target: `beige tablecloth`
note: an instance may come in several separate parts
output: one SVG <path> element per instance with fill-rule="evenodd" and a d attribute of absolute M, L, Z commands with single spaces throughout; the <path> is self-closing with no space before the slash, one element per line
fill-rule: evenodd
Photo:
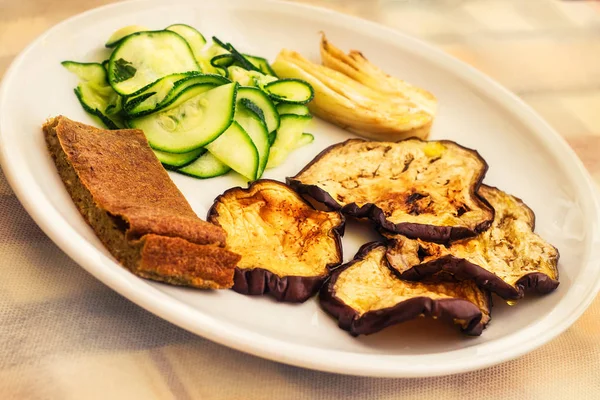
<path fill-rule="evenodd" d="M 76 265 L 47 238 L 24 211 L 0 173 L 0 399 L 378 399 L 416 398 L 421 399 L 600 399 L 600 299 L 596 299 L 592 306 L 570 329 L 549 344 L 517 360 L 476 372 L 453 376 L 424 379 L 370 379 L 320 373 L 275 363 L 234 351 L 195 336 L 156 317 L 113 292 Z M 316 0 L 307 2 L 371 19 L 426 39 L 494 77 L 536 108 L 569 141 L 598 183 L 600 179 L 600 3 L 591 1 L 525 0 Z M 15 55 L 33 38 L 62 19 L 111 0 L 0 0 L 0 77 Z"/>

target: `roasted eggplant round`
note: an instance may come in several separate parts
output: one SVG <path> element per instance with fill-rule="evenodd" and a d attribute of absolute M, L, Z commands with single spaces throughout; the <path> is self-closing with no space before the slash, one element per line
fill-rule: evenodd
<path fill-rule="evenodd" d="M 342 261 L 341 237 L 344 227 L 344 217 L 338 212 L 317 211 L 284 183 L 270 180 L 257 180 L 246 189 L 235 188 L 228 190 L 216 199 L 208 214 L 208 221 L 222 227 L 227 233 L 227 248 L 243 256 L 235 271 L 233 290 L 243 294 L 259 295 L 268 293 L 279 301 L 292 302 L 303 302 L 316 293 L 330 273 L 330 268 L 339 265 Z"/>
<path fill-rule="evenodd" d="M 497 294 L 505 299 L 515 300 L 523 297 L 525 290 L 531 290 L 542 294 L 553 291 L 559 285 L 557 264 L 559 257 L 559 251 L 534 232 L 535 218 L 533 211 L 519 199 L 496 188 L 482 185 L 478 192 L 495 208 L 495 218 L 491 227 L 476 237 L 455 242 L 448 246 L 443 246 L 418 240 L 413 240 L 403 236 L 383 233 L 389 239 L 387 257 L 390 264 L 399 274 L 402 279 L 419 280 L 442 271 L 459 280 L 472 279 L 480 286 Z"/>
<path fill-rule="evenodd" d="M 467 335 L 480 335 L 489 321 L 492 303 L 489 292 L 478 288 L 472 281 L 454 282 L 412 282 L 399 279 L 389 267 L 386 257 L 386 247 L 384 243 L 374 242 L 363 245 L 352 261 L 337 268 L 332 274 L 331 278 L 322 288 L 320 294 L 320 304 L 328 313 L 337 318 L 340 328 L 348 331 L 354 336 L 378 332 L 386 327 L 416 318 L 422 315 L 457 323 Z"/>
<path fill-rule="evenodd" d="M 351 139 L 327 148 L 294 177 L 288 179 L 289 185 L 302 195 L 308 196 L 330 208 L 351 216 L 370 219 L 383 229 L 412 238 L 442 243 L 474 236 L 488 228 L 494 217 L 494 209 L 476 193 L 487 170 L 487 164 L 476 152 L 449 141 L 428 141 L 412 138 L 398 142 L 379 142 Z"/>

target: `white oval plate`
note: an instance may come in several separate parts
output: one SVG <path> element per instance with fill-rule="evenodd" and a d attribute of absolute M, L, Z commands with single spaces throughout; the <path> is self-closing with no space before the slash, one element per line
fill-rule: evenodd
<path fill-rule="evenodd" d="M 255 355 L 303 367 L 348 374 L 395 377 L 433 376 L 474 370 L 517 357 L 549 341 L 570 326 L 590 304 L 600 287 L 599 207 L 590 178 L 569 146 L 523 102 L 475 70 L 419 41 L 368 22 L 329 11 L 294 4 L 256 1 L 148 1 L 120 3 L 96 9 L 65 21 L 41 36 L 17 57 L 5 77 L 0 94 L 0 120 L 2 167 L 17 196 L 41 228 L 73 259 L 101 281 L 144 308 L 177 325 L 216 342 Z M 478 338 L 462 337 L 456 328 L 425 319 L 402 324 L 368 337 L 352 338 L 319 308 L 315 298 L 302 305 L 279 304 L 266 297 L 246 297 L 230 291 L 209 292 L 169 286 L 137 278 L 115 262 L 80 216 L 62 184 L 47 153 L 40 127 L 46 118 L 60 114 L 88 123 L 94 123 L 79 105 L 72 91 L 77 80 L 60 65 L 61 60 L 100 61 L 105 58 L 104 42 L 114 30 L 129 24 L 144 24 L 156 30 L 177 22 L 190 24 L 202 32 L 234 43 L 240 50 L 273 59 L 281 48 L 288 47 L 318 61 L 318 32 L 323 29 L 335 45 L 362 50 L 368 58 L 388 72 L 431 90 L 439 99 L 441 107 L 431 137 L 446 138 L 478 150 L 491 166 L 485 181 L 523 198 L 537 214 L 537 231 L 560 249 L 560 287 L 552 294 L 541 297 L 531 296 L 512 308 L 497 299 L 490 327 Z M 281 180 L 296 173 L 323 148 L 352 135 L 318 119 L 310 128 L 317 138 L 313 144 L 294 152 L 284 165 L 267 173 L 265 177 Z M 241 179 L 231 176 L 204 181 L 170 174 L 199 215 L 203 217 L 215 197 L 229 187 L 245 184 Z M 365 226 L 350 225 L 344 241 L 345 260 L 351 259 L 359 245 L 375 237 Z"/>

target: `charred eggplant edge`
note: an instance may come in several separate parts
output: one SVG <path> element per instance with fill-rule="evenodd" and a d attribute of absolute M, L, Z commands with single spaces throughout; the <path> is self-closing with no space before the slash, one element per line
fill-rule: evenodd
<path fill-rule="evenodd" d="M 343 262 L 343 250 L 341 238 L 344 234 L 345 226 L 345 217 L 340 212 L 341 223 L 332 230 L 339 258 L 339 262 L 326 265 L 327 272 L 319 276 L 280 276 L 264 268 L 244 269 L 236 267 L 234 273 L 234 282 L 232 290 L 244 295 L 262 295 L 267 294 L 281 302 L 302 303 L 318 292 L 323 283 L 330 274 L 332 269 Z M 207 215 L 207 221 L 219 226 L 217 219 L 219 215 L 216 209 L 217 203 L 231 192 L 239 190 L 246 192 L 251 191 L 254 186 L 260 183 L 273 183 L 284 187 L 294 192 L 292 188 L 282 182 L 270 179 L 261 179 L 251 183 L 246 189 L 239 186 L 231 188 L 216 197 Z M 299 195 L 300 200 L 312 209 L 316 210 L 308 201 Z"/>
<path fill-rule="evenodd" d="M 399 278 L 414 281 L 418 281 L 441 271 L 449 272 L 455 280 L 473 280 L 481 288 L 495 293 L 505 300 L 518 300 L 524 297 L 526 292 L 534 292 L 540 294 L 547 294 L 555 290 L 559 285 L 559 272 L 556 268 L 557 280 L 541 272 L 534 272 L 523 275 L 516 283 L 514 287 L 507 283 L 494 273 L 464 259 L 449 255 L 426 263 L 416 265 L 405 271 L 401 272 L 396 269 L 389 263 L 391 268 Z M 511 194 L 510 196 L 524 208 L 530 216 L 530 221 L 531 232 L 535 231 L 536 216 L 533 210 L 521 199 Z M 396 241 L 392 239 L 386 239 L 386 244 L 394 246 Z M 560 252 L 555 246 L 548 242 L 557 252 L 557 264 L 560 257 Z M 492 189 L 502 190 L 494 186 L 482 185 Z"/>
<path fill-rule="evenodd" d="M 465 318 L 469 321 L 466 328 L 461 328 L 462 333 L 472 336 L 479 336 L 491 319 L 492 301 L 491 293 L 487 292 L 486 301 L 489 311 L 490 317 L 486 324 L 482 323 L 483 314 L 477 306 L 467 300 L 459 299 L 446 299 L 434 300 L 428 297 L 416 297 L 399 303 L 391 307 L 367 312 L 361 316 L 351 307 L 346 304 L 335 295 L 335 285 L 340 274 L 356 263 L 364 259 L 369 252 L 380 246 L 385 247 L 385 243 L 376 241 L 367 243 L 360 247 L 354 258 L 347 263 L 335 269 L 328 280 L 321 288 L 319 295 L 319 304 L 324 310 L 338 320 L 338 326 L 342 329 L 348 331 L 352 336 L 367 335 L 378 332 L 389 326 L 408 321 L 417 318 L 420 314 L 445 320 L 455 317 L 457 308 L 467 307 L 472 309 L 470 318 Z"/>
<path fill-rule="evenodd" d="M 488 229 L 491 225 L 495 216 L 495 210 L 487 200 L 477 193 L 488 170 L 489 166 L 478 151 L 463 146 L 453 141 L 447 140 L 440 140 L 437 142 L 455 145 L 472 153 L 482 161 L 484 167 L 470 189 L 470 193 L 483 209 L 491 210 L 491 219 L 480 222 L 473 230 L 463 227 L 440 226 L 403 222 L 395 224 L 387 220 L 382 209 L 372 203 L 368 203 L 360 207 L 355 203 L 351 203 L 344 206 L 340 205 L 329 193 L 315 185 L 304 184 L 296 178 L 321 159 L 330 151 L 351 141 L 362 142 L 368 142 L 368 140 L 353 138 L 330 146 L 322 151 L 298 173 L 293 177 L 286 178 L 286 183 L 302 196 L 308 196 L 332 210 L 336 210 L 353 217 L 360 218 L 368 218 L 384 229 L 392 232 L 401 234 L 412 239 L 419 239 L 442 244 L 446 244 L 456 240 L 472 237 Z M 423 142 L 428 141 L 412 137 L 395 142 L 396 143 L 411 140 Z"/>

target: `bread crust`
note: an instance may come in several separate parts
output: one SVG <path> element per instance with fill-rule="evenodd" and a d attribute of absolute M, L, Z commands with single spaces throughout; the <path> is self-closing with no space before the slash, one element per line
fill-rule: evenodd
<path fill-rule="evenodd" d="M 43 127 L 46 143 L 63 183 L 81 214 L 105 246 L 118 261 L 134 273 L 142 277 L 164 282 L 201 288 L 230 288 L 233 283 L 233 271 L 241 256 L 225 249 L 226 235 L 224 230 L 199 218 L 156 158 L 141 131 L 128 129 L 107 131 L 73 121 L 62 115 L 48 120 Z"/>

